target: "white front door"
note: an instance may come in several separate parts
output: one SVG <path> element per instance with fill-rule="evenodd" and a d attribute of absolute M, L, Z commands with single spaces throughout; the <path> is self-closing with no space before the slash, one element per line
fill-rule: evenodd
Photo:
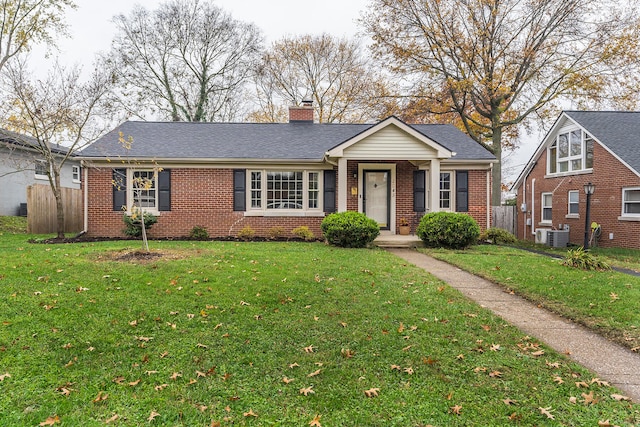
<path fill-rule="evenodd" d="M 375 220 L 379 224 L 381 229 L 390 229 L 390 201 L 391 175 L 389 170 L 364 170 L 363 203 L 364 213 L 370 218 Z"/>

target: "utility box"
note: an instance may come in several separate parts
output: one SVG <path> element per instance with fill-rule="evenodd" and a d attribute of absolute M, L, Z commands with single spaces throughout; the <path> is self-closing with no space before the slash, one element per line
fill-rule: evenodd
<path fill-rule="evenodd" d="M 564 248 L 568 246 L 569 240 L 569 230 L 549 230 L 547 237 L 547 245 L 558 248 Z"/>

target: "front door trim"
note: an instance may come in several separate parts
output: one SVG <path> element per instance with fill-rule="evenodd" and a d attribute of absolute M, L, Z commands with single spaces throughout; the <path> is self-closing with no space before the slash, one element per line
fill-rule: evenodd
<path fill-rule="evenodd" d="M 364 191 L 364 179 L 365 171 L 390 171 L 390 178 L 388 194 L 389 201 L 388 205 L 389 213 L 389 232 L 395 235 L 396 223 L 396 163 L 358 163 L 358 211 L 364 214 L 364 201 L 363 197 Z"/>

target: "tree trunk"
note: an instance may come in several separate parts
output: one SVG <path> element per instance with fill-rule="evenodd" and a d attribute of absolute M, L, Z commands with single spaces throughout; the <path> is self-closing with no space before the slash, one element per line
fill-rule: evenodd
<path fill-rule="evenodd" d="M 60 179 L 60 172 L 54 165 L 52 168 L 54 184 L 51 188 L 54 194 L 56 204 L 57 222 L 57 237 L 61 239 L 65 237 L 64 230 L 65 232 L 65 227 L 64 208 L 62 200 L 61 192 Z"/>
<path fill-rule="evenodd" d="M 492 193 L 491 202 L 492 206 L 500 206 L 501 204 L 502 180 L 501 182 L 502 164 L 502 147 L 501 143 L 502 127 L 498 126 L 493 126 L 492 145 L 493 153 L 497 159 L 499 161 L 493 165 L 492 172 L 492 186 L 491 184 Z"/>

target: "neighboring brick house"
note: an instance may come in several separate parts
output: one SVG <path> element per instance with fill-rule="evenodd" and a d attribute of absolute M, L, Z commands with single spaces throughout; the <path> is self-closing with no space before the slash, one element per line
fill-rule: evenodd
<path fill-rule="evenodd" d="M 517 204 L 523 214 L 518 215 L 517 236 L 522 239 L 543 241 L 546 229 L 569 230 L 569 243 L 583 245 L 586 227 L 591 238 L 590 223 L 595 222 L 601 226 L 597 245 L 605 247 L 619 247 L 640 249 L 640 112 L 586 111 L 565 111 L 558 118 L 512 187 L 517 193 Z M 589 182 L 596 185 L 591 200 L 589 225 L 586 224 L 586 195 L 583 186 Z"/>
<path fill-rule="evenodd" d="M 50 186 L 47 174 L 47 163 L 37 149 L 37 143 L 33 138 L 0 128 L 0 216 L 14 216 L 19 215 L 26 216 L 27 188 L 32 185 L 41 185 Z M 81 171 L 80 162 L 71 158 L 66 161 L 61 170 L 61 187 L 81 189 Z M 52 147 L 52 153 L 61 158 L 68 153 L 63 146 Z"/>
<path fill-rule="evenodd" d="M 158 223 L 150 230 L 153 237 L 185 237 L 194 226 L 204 226 L 211 237 L 234 236 L 247 225 L 255 231 L 257 236 L 268 236 L 275 227 L 282 227 L 286 236 L 297 226 L 308 226 L 317 236 L 321 236 L 320 223 L 329 212 L 352 210 L 363 212 L 377 221 L 384 232 L 395 234 L 401 217 L 411 222 L 413 231 L 424 211 L 443 210 L 467 212 L 475 218 L 484 230 L 490 222 L 490 173 L 495 157 L 487 150 L 451 125 L 409 125 L 392 116 L 376 124 L 318 124 L 313 122 L 313 108 L 309 105 L 290 108 L 290 123 L 198 123 L 176 122 L 126 122 L 81 152 L 81 159 L 89 167 L 87 175 L 86 232 L 91 236 L 121 236 L 123 210 L 130 209 L 133 203 L 146 205 L 145 209 L 159 215 Z M 141 176 L 151 178 L 152 186 L 137 196 L 132 183 Z"/>

